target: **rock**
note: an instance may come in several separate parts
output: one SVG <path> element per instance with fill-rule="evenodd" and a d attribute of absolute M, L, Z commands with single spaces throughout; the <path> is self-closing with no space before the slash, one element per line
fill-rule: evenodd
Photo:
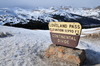
<path fill-rule="evenodd" d="M 60 58 L 60 60 L 64 60 L 64 61 L 73 63 L 79 65 L 81 65 L 86 57 L 85 51 L 80 49 L 74 48 L 75 49 L 71 48 L 70 48 L 62 46 L 56 46 L 55 44 L 51 44 L 47 49 L 45 52 L 45 54 L 44 54 L 47 58 L 51 58 L 59 60 Z"/>
<path fill-rule="evenodd" d="M 13 35 L 7 32 L 0 32 L 0 38 L 8 37 L 9 35 L 9 37 L 12 36 L 13 36 Z"/>
<path fill-rule="evenodd" d="M 0 32 L 0 37 L 5 37 L 11 34 L 8 34 L 10 33 L 5 32 Z"/>

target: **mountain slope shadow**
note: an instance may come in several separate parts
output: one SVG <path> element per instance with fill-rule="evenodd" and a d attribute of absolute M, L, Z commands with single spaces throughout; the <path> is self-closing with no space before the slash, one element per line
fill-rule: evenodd
<path fill-rule="evenodd" d="M 67 15 L 62 16 L 64 15 L 55 15 L 57 14 L 52 15 L 52 13 L 50 17 L 59 21 L 60 22 L 79 22 L 82 26 L 83 28 L 87 28 L 100 27 L 100 21 L 92 18 L 87 17 L 74 14 L 71 14 L 70 12 L 70 17 Z M 29 29 L 48 29 L 48 25 L 49 21 L 47 22 L 46 23 L 43 19 L 35 20 L 30 19 L 32 20 L 30 20 L 29 18 L 29 22 L 25 23 L 27 24 L 22 24 L 22 22 L 15 24 L 12 25 L 12 22 L 8 22 L 5 24 L 4 25 L 17 27 L 21 27 Z M 71 17 L 73 18 L 70 18 Z M 76 17 L 77 17 L 77 18 L 76 19 Z"/>
<path fill-rule="evenodd" d="M 58 21 L 61 21 L 61 22 L 79 22 L 81 24 L 83 28 L 100 27 L 100 20 L 94 19 L 89 17 L 81 16 L 82 15 L 72 14 L 70 13 L 70 14 L 72 17 L 76 17 L 77 16 L 78 18 L 76 18 L 74 19 L 74 18 L 70 18 L 67 15 L 66 16 L 61 16 L 61 15 L 53 15 L 53 18 L 58 20 Z M 67 17 L 66 16 L 67 16 Z"/>

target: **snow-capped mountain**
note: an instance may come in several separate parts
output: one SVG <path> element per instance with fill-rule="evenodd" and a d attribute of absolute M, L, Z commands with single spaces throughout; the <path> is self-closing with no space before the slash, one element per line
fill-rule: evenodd
<path fill-rule="evenodd" d="M 73 8 L 69 6 L 62 6 L 58 8 L 54 7 L 51 7 L 47 9 L 45 8 L 28 9 L 24 9 L 16 7 L 17 8 L 1 8 L 0 11 L 0 25 L 8 25 L 13 26 L 17 24 L 24 25 L 25 25 L 31 22 L 32 23 L 48 23 L 53 21 L 56 22 L 60 21 L 67 22 L 67 21 L 74 22 L 80 22 L 81 24 L 86 26 L 87 25 L 91 25 L 100 24 L 100 9 L 96 8 L 95 9 L 89 8 Z"/>
<path fill-rule="evenodd" d="M 52 10 L 51 8 L 49 9 L 42 9 L 28 10 L 23 9 L 19 8 L 10 9 L 6 8 L 4 9 L 0 9 L 0 20 L 2 24 L 4 24 L 8 22 L 13 22 L 13 24 L 15 24 L 21 22 L 26 23 L 24 22 L 29 22 L 29 18 L 30 19 L 43 22 L 57 21 L 59 21 L 53 18 L 52 19 L 52 15 L 57 15 L 66 16 L 66 18 L 74 19 L 79 17 L 75 16 L 73 16 L 69 13 L 63 10 Z"/>

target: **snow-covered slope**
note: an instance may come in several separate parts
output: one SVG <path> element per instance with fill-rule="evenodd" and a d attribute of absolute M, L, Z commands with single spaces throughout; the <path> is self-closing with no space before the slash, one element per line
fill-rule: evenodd
<path fill-rule="evenodd" d="M 47 9 L 45 8 L 28 9 L 22 9 L 17 7 L 15 8 L 1 8 L 0 11 L 0 25 L 3 25 L 7 23 L 10 23 L 10 25 L 19 24 L 17 23 L 25 24 L 29 22 L 31 21 L 29 20 L 38 21 L 39 21 L 43 23 L 48 23 L 54 21 L 56 22 L 61 21 L 71 21 L 75 20 L 74 21 L 78 19 L 79 19 L 83 18 L 80 16 L 84 16 L 94 18 L 100 20 L 100 10 L 98 9 L 81 8 L 74 8 L 66 6 L 62 6 L 64 7 L 55 8 L 57 7 L 51 7 Z M 62 18 L 64 19 L 62 20 L 61 20 Z M 78 15 L 73 15 L 76 14 Z M 58 17 L 61 16 L 62 16 L 62 17 Z M 56 17 L 58 18 L 55 18 Z M 59 19 L 60 18 L 60 21 Z"/>
<path fill-rule="evenodd" d="M 70 15 L 72 14 L 66 12 L 66 11 L 61 10 L 57 10 L 56 12 L 56 10 L 46 9 L 38 9 L 30 10 L 18 8 L 8 9 L 10 8 L 2 8 L 4 9 L 0 9 L 0 22 L 2 25 L 8 22 L 11 22 L 11 24 L 14 24 L 22 22 L 24 24 L 28 22 L 30 21 L 28 20 L 34 20 L 44 22 L 59 21 L 53 18 L 52 17 L 53 14 L 62 15 L 68 17 L 66 18 L 74 19 L 79 17 L 75 16 L 74 17 Z"/>
<path fill-rule="evenodd" d="M 47 60 L 44 61 L 44 59 L 41 55 L 41 52 L 45 51 L 48 47 L 51 43 L 52 44 L 50 36 L 49 30 L 30 30 L 21 28 L 17 28 L 4 26 L 0 26 L 0 34 L 3 36 L 0 36 L 0 66 L 52 66 L 52 65 L 53 64 L 48 65 L 46 62 Z M 84 66 L 87 66 L 87 64 L 91 66 L 90 64 L 97 65 L 95 64 L 100 64 L 100 40 L 99 42 L 100 38 L 99 37 L 97 38 L 91 38 L 91 41 L 90 39 L 89 41 L 90 37 L 86 37 L 84 36 L 86 38 L 82 38 L 83 36 L 81 36 L 80 41 L 77 47 L 77 48 L 82 49 L 84 49 L 86 52 L 86 62 L 85 60 L 86 65 Z M 96 29 L 83 29 L 83 33 L 85 33 L 86 32 L 85 36 L 87 33 L 87 32 L 91 31 L 95 30 L 95 34 L 96 32 L 96 30 L 99 35 L 100 33 L 98 33 L 97 29 L 99 29 L 100 29 L 100 28 L 96 28 Z M 3 32 L 6 35 L 2 35 Z M 53 65 L 54 66 L 56 66 L 56 64 Z M 63 66 L 63 65 L 64 64 L 60 65 Z"/>
<path fill-rule="evenodd" d="M 67 12 L 77 14 L 83 16 L 89 17 L 100 20 L 100 9 L 88 8 L 68 8 L 70 9 L 66 10 Z"/>
<path fill-rule="evenodd" d="M 39 61 L 41 60 L 37 57 L 37 53 L 39 53 L 44 50 L 49 46 L 50 43 L 51 45 L 50 35 L 48 29 L 47 31 L 45 30 L 46 31 L 38 30 L 39 31 L 35 30 L 29 30 L 20 28 L 8 27 L 4 26 L 0 26 L 0 35 L 2 31 L 4 33 L 8 33 L 12 36 L 7 35 L 9 36 L 3 36 L 5 37 L 1 36 L 3 37 L 0 36 L 0 66 L 14 66 L 12 65 L 17 66 L 38 66 L 39 63 L 39 66 L 40 66 Z M 37 62 L 34 62 L 35 61 Z"/>

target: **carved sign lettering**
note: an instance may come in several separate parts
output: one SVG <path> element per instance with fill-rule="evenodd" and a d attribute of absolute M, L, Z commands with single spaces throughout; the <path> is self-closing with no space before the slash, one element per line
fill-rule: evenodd
<path fill-rule="evenodd" d="M 49 27 L 51 38 L 51 39 L 54 44 L 61 45 L 74 48 L 78 45 L 78 43 L 81 32 L 82 27 L 81 27 L 80 23 L 76 22 L 51 22 L 49 23 Z"/>

